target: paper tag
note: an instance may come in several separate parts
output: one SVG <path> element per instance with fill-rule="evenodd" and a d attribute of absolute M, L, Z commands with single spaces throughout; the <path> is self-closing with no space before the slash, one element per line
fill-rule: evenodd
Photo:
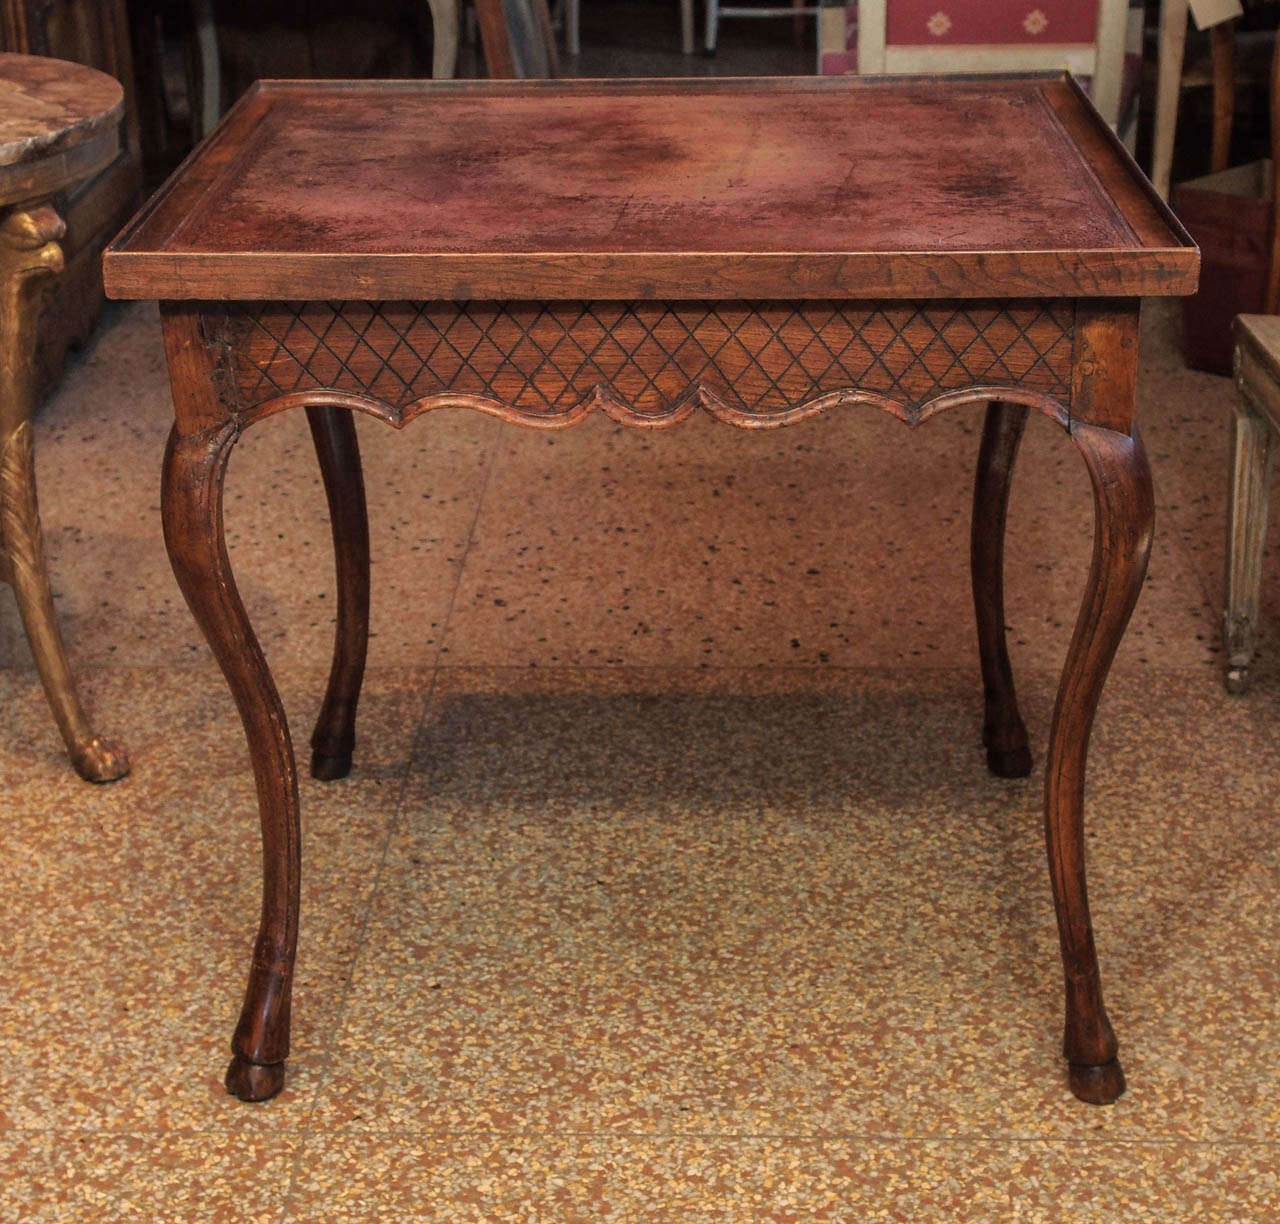
<path fill-rule="evenodd" d="M 1240 0 L 1189 0 L 1190 11 L 1197 28 L 1203 30 L 1216 24 L 1242 16 L 1243 8 Z"/>

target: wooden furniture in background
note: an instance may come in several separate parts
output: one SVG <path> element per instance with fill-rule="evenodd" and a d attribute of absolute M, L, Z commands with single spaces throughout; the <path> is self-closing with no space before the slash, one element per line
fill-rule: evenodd
<path fill-rule="evenodd" d="M 229 106 L 259 79 L 355 79 L 450 78 L 456 73 L 461 0 L 383 0 L 375 5 L 355 0 L 130 0 L 131 9 L 147 6 L 160 9 L 169 42 L 196 41 L 187 60 L 216 59 L 224 104 Z M 208 23 L 190 22 L 190 12 L 206 8 L 212 17 Z"/>
<path fill-rule="evenodd" d="M 1227 655 L 1225 682 L 1229 692 L 1242 695 L 1248 688 L 1259 614 L 1262 564 L 1268 516 L 1273 443 L 1280 426 L 1280 318 L 1275 315 L 1240 315 L 1235 321 L 1235 377 L 1238 390 L 1233 436 L 1233 460 L 1229 515 L 1224 642 Z"/>
<path fill-rule="evenodd" d="M 141 146 L 146 179 L 153 185 L 165 178 L 192 147 L 217 124 L 224 109 L 221 55 L 213 0 L 129 0 Z M 176 78 L 181 79 L 182 89 L 175 90 Z"/>
<path fill-rule="evenodd" d="M 699 410 L 740 429 L 788 427 L 829 411 L 877 407 L 913 426 L 954 407 L 990 405 L 979 462 L 973 551 L 988 766 L 998 775 L 1025 776 L 1031 762 L 1004 643 L 1001 538 L 1013 456 L 1029 409 L 1062 426 L 1092 476 L 1096 513 L 1094 557 L 1058 694 L 1045 771 L 1046 836 L 1066 980 L 1065 1050 L 1072 1092 L 1087 1102 L 1113 1102 L 1125 1085 L 1102 995 L 1085 886 L 1084 779 L 1087 743 L 1106 674 L 1144 580 L 1154 513 L 1148 467 L 1135 425 L 1139 298 L 1193 290 L 1198 254 L 1072 80 L 1055 77 L 1003 81 L 800 79 L 575 82 L 274 83 L 257 88 L 106 254 L 107 287 L 115 297 L 161 299 L 176 415 L 164 466 L 162 516 L 174 572 L 235 696 L 249 743 L 263 831 L 264 902 L 227 1088 L 244 1099 L 263 1100 L 281 1089 L 288 1048 L 301 867 L 296 766 L 284 708 L 237 591 L 225 545 L 222 506 L 226 462 L 243 432 L 272 414 L 304 407 L 317 434 L 332 517 L 340 592 L 333 672 L 312 741 L 312 775 L 334 779 L 350 769 L 368 625 L 368 535 L 352 412 L 360 410 L 397 428 L 441 409 L 469 409 L 537 430 L 569 428 L 596 412 L 632 429 L 672 429 Z M 921 438 L 903 435 L 904 480 Z"/>
<path fill-rule="evenodd" d="M 1163 199 L 1169 197 L 1179 97 L 1183 83 L 1183 66 L 1190 9 L 1187 0 L 1161 0 L 1159 33 L 1156 102 L 1152 157 L 1152 182 Z M 1229 163 L 1235 87 L 1235 20 L 1228 20 L 1210 27 L 1213 99 L 1211 173 L 1225 170 Z"/>
<path fill-rule="evenodd" d="M 66 227 L 53 202 L 115 162 L 123 100 L 120 84 L 99 72 L 59 60 L 0 53 L 0 574 L 11 584 L 43 686 L 74 767 L 88 781 L 110 781 L 128 772 L 127 758 L 93 734 L 77 697 L 56 618 L 43 547 L 35 485 L 32 416 L 36 403 L 36 340 L 42 319 L 42 285 L 65 268 L 61 241 Z"/>
<path fill-rule="evenodd" d="M 1224 647 L 1227 655 L 1225 682 L 1228 691 L 1239 696 L 1248 690 L 1260 605 L 1261 571 L 1269 512 L 1269 497 L 1274 435 L 1280 428 L 1280 205 L 1280 97 L 1280 36 L 1273 52 L 1271 94 L 1272 245 L 1265 315 L 1242 314 L 1234 320 L 1233 369 L 1238 392 L 1234 405 L 1232 467 L 1228 524 L 1226 593 L 1223 620 Z"/>
<path fill-rule="evenodd" d="M 182 42 L 186 55 L 187 96 L 184 118 L 187 131 L 178 137 L 162 130 L 152 134 L 152 145 L 169 146 L 179 143 L 184 153 L 216 126 L 224 108 L 223 63 L 215 0 L 194 0 L 180 5 L 162 0 L 134 0 L 134 8 L 152 28 L 135 38 L 140 70 L 144 76 L 149 126 L 156 129 L 178 126 L 169 112 L 160 55 L 165 40 Z M 432 78 L 450 80 L 456 73 L 459 44 L 459 0 L 426 0 L 431 20 Z M 305 67 L 269 62 L 255 76 L 319 76 L 314 61 Z M 337 72 L 340 77 L 366 75 L 351 69 Z M 395 75 L 414 75 L 403 65 Z M 163 160 L 165 153 L 160 150 L 149 161 Z M 315 51 L 308 47 L 309 59 L 315 60 Z"/>
<path fill-rule="evenodd" d="M 1276 225 L 1280 162 L 1280 97 L 1277 93 L 1280 40 L 1271 38 L 1271 156 L 1181 182 L 1173 188 L 1172 204 L 1202 250 L 1202 278 L 1199 292 L 1183 302 L 1183 348 L 1189 367 L 1229 376 L 1234 364 L 1233 321 L 1238 314 L 1276 313 L 1280 308 L 1280 232 Z M 1217 156 L 1224 157 L 1229 131 L 1222 138 Z"/>
<path fill-rule="evenodd" d="M 1278 33 L 1272 52 L 1270 83 L 1271 202 L 1272 206 L 1271 249 L 1265 306 L 1266 312 L 1270 314 L 1280 313 L 1280 33 Z"/>
<path fill-rule="evenodd" d="M 559 60 L 547 0 L 476 0 L 476 14 L 488 76 L 493 79 L 547 79 L 559 76 Z"/>
<path fill-rule="evenodd" d="M 128 20 L 123 0 L 0 0 L 0 50 L 69 60 L 102 71 L 123 83 L 124 96 L 120 144 L 114 159 L 95 174 L 62 190 L 55 203 L 67 226 L 62 245 L 66 269 L 49 290 L 50 298 L 41 329 L 37 359 L 37 386 L 47 387 L 58 377 L 69 345 L 84 343 L 91 331 L 102 303 L 101 252 L 138 205 L 143 179 Z"/>

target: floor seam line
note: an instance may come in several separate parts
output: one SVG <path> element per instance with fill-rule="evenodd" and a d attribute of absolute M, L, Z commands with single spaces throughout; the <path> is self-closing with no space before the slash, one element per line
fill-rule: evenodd
<path fill-rule="evenodd" d="M 475 507 L 459 561 L 454 585 L 441 624 L 441 631 L 432 666 L 437 669 L 443 666 L 442 657 L 449 635 L 454 612 L 465 574 L 467 563 L 471 553 L 479 520 L 483 510 L 492 475 L 505 444 L 506 435 L 505 430 L 497 430 L 494 442 L 485 469 Z"/>
<path fill-rule="evenodd" d="M 278 1223 L 283 1224 L 288 1220 L 292 1196 L 298 1181 L 302 1161 L 312 1136 L 312 1125 L 333 1058 L 334 1048 L 340 1037 L 348 1004 L 373 920 L 373 911 L 396 833 L 414 761 L 425 730 L 436 686 L 438 667 L 432 669 L 421 699 L 419 717 L 407 756 L 398 779 L 398 792 L 393 802 L 391 814 L 369 890 L 363 916 L 350 958 L 347 979 L 339 995 L 331 1026 L 331 1039 L 320 1061 L 316 1084 L 304 1118 L 298 1131 L 299 1141 L 290 1172 L 290 1177 Z"/>

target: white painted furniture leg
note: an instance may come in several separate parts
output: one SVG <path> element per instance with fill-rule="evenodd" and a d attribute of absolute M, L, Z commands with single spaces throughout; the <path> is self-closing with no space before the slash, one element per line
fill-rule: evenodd
<path fill-rule="evenodd" d="M 1161 6 L 1158 51 L 1158 69 L 1152 163 L 1152 182 L 1163 199 L 1167 199 L 1170 191 L 1172 160 L 1189 13 L 1188 0 L 1162 0 Z"/>
<path fill-rule="evenodd" d="M 452 79 L 456 73 L 459 39 L 459 0 L 428 0 L 433 26 L 433 54 L 432 73 L 433 79 Z"/>
<path fill-rule="evenodd" d="M 1118 129 L 1121 117 L 1120 109 L 1128 24 L 1128 0 L 1101 0 L 1094 57 L 1092 92 L 1094 104 L 1113 130 Z"/>

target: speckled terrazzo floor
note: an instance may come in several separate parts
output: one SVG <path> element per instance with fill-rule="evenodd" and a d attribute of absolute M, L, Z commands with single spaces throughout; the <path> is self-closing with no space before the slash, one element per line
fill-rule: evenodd
<path fill-rule="evenodd" d="M 114 307 L 36 426 L 42 507 L 63 624 L 98 725 L 130 747 L 135 773 L 108 789 L 80 783 L 62 758 L 9 596 L 0 591 L 0 806 L 6 852 L 0 859 L 0 1221 L 312 1222 L 861 1221 L 1267 1222 L 1280 1217 L 1280 816 L 1280 562 L 1268 558 L 1260 661 L 1247 698 L 1224 695 L 1218 636 L 1231 386 L 1181 369 L 1171 312 L 1150 308 L 1144 321 L 1143 422 L 1158 486 L 1159 534 L 1148 583 L 1104 700 L 1091 754 L 1089 823 L 1095 928 L 1131 1088 L 1115 1107 L 1095 1110 L 1069 1097 L 1059 1056 L 1060 969 L 1040 831 L 1041 777 L 1002 783 L 984 770 L 967 576 L 968 493 L 980 417 L 958 413 L 917 430 L 857 411 L 771 435 L 742 435 L 705 421 L 652 437 L 596 421 L 551 438 L 464 414 L 435 414 L 403 434 L 360 420 L 373 523 L 375 624 L 355 774 L 337 785 L 303 780 L 304 904 L 289 1085 L 275 1102 L 246 1107 L 219 1084 L 257 913 L 257 841 L 253 788 L 234 710 L 173 584 L 160 540 L 156 478 L 170 410 L 154 309 Z M 323 500 L 303 419 L 284 416 L 251 430 L 233 461 L 227 503 L 233 560 L 301 742 L 323 689 L 333 592 Z M 1056 682 L 1090 550 L 1091 506 L 1083 466 L 1051 423 L 1034 420 L 1020 462 L 1008 538 L 1011 649 L 1039 766 Z"/>
<path fill-rule="evenodd" d="M 1040 779 L 1000 783 L 983 769 L 965 565 L 968 486 L 978 416 L 955 415 L 909 434 L 899 423 L 855 412 L 770 436 L 740 435 L 703 421 L 662 436 L 629 434 L 597 421 L 555 438 L 509 430 L 482 417 L 440 414 L 401 435 L 361 420 L 374 526 L 375 634 L 356 774 L 333 786 L 304 781 L 304 916 L 289 1087 L 265 1107 L 235 1103 L 219 1084 L 256 912 L 257 838 L 251 782 L 233 709 L 174 589 L 159 537 L 154 479 L 169 413 L 153 308 L 115 308 L 38 423 L 42 503 L 63 620 L 98 723 L 130 745 L 136 772 L 121 785 L 91 789 L 65 767 L 9 600 L 0 601 L 4 855 L 0 899 L 12 940 L 0 1003 L 0 1220 L 1270 1220 L 1280 1209 L 1280 1033 L 1275 949 L 1280 633 L 1266 633 L 1251 696 L 1223 694 L 1217 633 L 1230 384 L 1181 370 L 1168 311 L 1148 311 L 1142 395 L 1162 514 L 1149 583 L 1105 698 L 1090 766 L 1094 914 L 1131 1091 L 1111 1110 L 1080 1106 L 1066 1092 L 1058 1056 L 1058 954 L 1039 834 Z M 303 422 L 286 416 L 249 433 L 233 465 L 229 497 L 232 552 L 300 740 L 322 690 L 332 593 L 324 510 Z M 1034 743 L 1042 756 L 1054 687 L 1089 550 L 1090 505 L 1082 467 L 1049 422 L 1034 421 L 1022 459 L 1009 530 L 1012 648 Z M 1280 573 L 1268 566 L 1266 620 L 1280 626 Z"/>

